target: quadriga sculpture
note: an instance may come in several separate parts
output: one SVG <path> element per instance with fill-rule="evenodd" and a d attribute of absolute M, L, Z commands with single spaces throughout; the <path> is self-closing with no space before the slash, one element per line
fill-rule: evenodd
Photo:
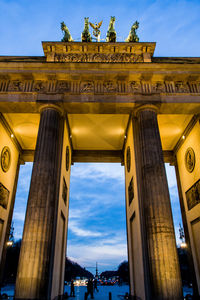
<path fill-rule="evenodd" d="M 127 39 L 124 41 L 129 42 L 139 42 L 139 38 L 136 33 L 136 31 L 139 27 L 139 23 L 137 20 L 132 26 Z"/>
<path fill-rule="evenodd" d="M 67 27 L 64 22 L 61 22 L 61 29 L 64 33 L 64 36 L 62 40 L 60 41 L 63 42 L 69 42 L 73 41 L 73 40 L 68 28 Z"/>
<path fill-rule="evenodd" d="M 89 30 L 89 19 L 88 17 L 86 18 L 85 16 L 85 24 L 84 29 L 81 36 L 82 42 L 91 42 L 92 40 Z"/>
<path fill-rule="evenodd" d="M 106 42 L 116 42 L 116 32 L 114 27 L 115 21 L 115 17 L 111 17 L 108 29 L 106 38 Z"/>

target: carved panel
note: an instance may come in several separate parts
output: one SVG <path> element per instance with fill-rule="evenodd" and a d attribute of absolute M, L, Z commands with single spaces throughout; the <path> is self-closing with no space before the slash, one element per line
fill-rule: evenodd
<path fill-rule="evenodd" d="M 186 193 L 186 198 L 187 202 L 188 210 L 190 210 L 198 204 L 200 203 L 200 178 Z"/>
<path fill-rule="evenodd" d="M 63 178 L 63 182 L 62 197 L 65 204 L 66 206 L 67 202 L 67 199 L 68 189 L 64 176 Z"/>
<path fill-rule="evenodd" d="M 141 83 L 136 81 L 132 81 L 128 84 L 130 84 L 130 91 L 133 93 L 140 93 L 141 91 Z"/>
<path fill-rule="evenodd" d="M 56 88 L 56 92 L 60 93 L 69 92 L 70 90 L 70 82 L 66 81 L 57 81 Z"/>
<path fill-rule="evenodd" d="M 10 147 L 5 146 L 2 150 L 1 155 L 1 167 L 4 172 L 7 172 L 9 170 L 11 162 L 11 152 L 9 148 Z"/>
<path fill-rule="evenodd" d="M 9 197 L 9 193 L 10 193 L 8 189 L 1 183 L 0 184 L 0 206 L 1 206 L 6 209 L 7 209 Z"/>
<path fill-rule="evenodd" d="M 116 82 L 108 81 L 103 83 L 105 84 L 103 85 L 104 87 L 104 92 L 109 93 L 111 93 L 116 92 L 117 88 Z"/>
<path fill-rule="evenodd" d="M 181 81 L 178 81 L 176 82 L 175 83 L 176 92 L 178 93 L 188 93 L 189 92 L 189 88 L 187 84 Z"/>
<path fill-rule="evenodd" d="M 22 92 L 24 89 L 24 82 L 17 80 L 13 81 L 10 81 L 8 85 L 8 91 L 11 92 Z"/>
<path fill-rule="evenodd" d="M 81 84 L 81 87 L 80 92 L 83 93 L 93 93 L 94 91 L 94 82 L 90 81 L 86 82 L 82 82 Z"/>
<path fill-rule="evenodd" d="M 130 146 L 128 146 L 126 152 L 126 161 L 127 171 L 130 172 L 131 162 L 131 157 Z"/>
<path fill-rule="evenodd" d="M 129 184 L 128 189 L 128 194 L 129 206 L 134 198 L 134 186 L 133 177 L 132 177 Z"/>
<path fill-rule="evenodd" d="M 42 92 L 46 92 L 47 90 L 47 82 L 43 81 L 35 81 L 33 85 L 33 91 L 41 93 Z"/>
<path fill-rule="evenodd" d="M 190 147 L 186 150 L 185 157 L 185 165 L 188 172 L 192 173 L 194 169 L 195 165 L 195 154 L 194 150 Z"/>
<path fill-rule="evenodd" d="M 70 156 L 69 146 L 67 146 L 66 149 L 66 171 L 70 170 L 69 169 L 69 163 L 70 159 L 69 154 Z"/>

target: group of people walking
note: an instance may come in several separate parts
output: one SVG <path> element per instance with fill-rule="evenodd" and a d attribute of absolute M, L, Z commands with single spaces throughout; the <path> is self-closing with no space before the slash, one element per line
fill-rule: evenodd
<path fill-rule="evenodd" d="M 97 287 L 97 280 L 96 278 L 93 283 L 93 280 L 90 278 L 87 283 L 87 291 L 85 297 L 86 300 L 90 294 L 91 299 L 94 299 L 94 291 L 98 291 L 97 292 L 99 291 Z M 74 281 L 72 279 L 71 281 L 71 286 L 70 297 L 75 297 Z"/>

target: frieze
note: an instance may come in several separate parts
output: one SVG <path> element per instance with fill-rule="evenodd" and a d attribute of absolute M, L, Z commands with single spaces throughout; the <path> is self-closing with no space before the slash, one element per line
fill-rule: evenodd
<path fill-rule="evenodd" d="M 159 81 L 155 82 L 145 81 L 111 81 L 113 80 L 105 81 L 90 81 L 92 80 L 85 81 L 53 80 L 46 81 L 38 80 L 32 81 L 34 80 L 2 80 L 0 83 L 0 92 L 4 92 L 21 93 L 21 92 L 28 93 L 71 93 L 76 94 L 85 93 L 104 94 L 102 93 L 138 94 L 158 94 L 162 93 L 173 94 L 182 94 L 189 93 L 193 94 L 200 93 L 200 82 L 169 81 Z"/>
<path fill-rule="evenodd" d="M 139 55 L 132 53 L 108 53 L 110 54 L 102 53 L 60 53 L 62 54 L 54 53 L 56 54 L 51 54 L 51 61 L 58 62 L 74 62 L 78 63 L 85 62 L 109 63 L 130 63 L 143 62 L 143 55 Z"/>

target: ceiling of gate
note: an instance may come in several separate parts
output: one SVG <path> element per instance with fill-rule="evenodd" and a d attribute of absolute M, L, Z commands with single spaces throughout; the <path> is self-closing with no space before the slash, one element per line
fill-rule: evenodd
<path fill-rule="evenodd" d="M 128 122 L 129 115 L 125 114 L 69 114 L 68 116 L 72 139 L 72 145 L 75 150 L 120 150 L 123 148 L 124 138 Z M 24 150 L 34 150 L 35 148 L 40 116 L 37 114 L 19 114 L 9 113 L 4 115 L 5 118 L 12 130 L 15 136 Z M 158 120 L 163 150 L 173 150 L 176 144 L 192 117 L 192 115 L 158 115 Z"/>

